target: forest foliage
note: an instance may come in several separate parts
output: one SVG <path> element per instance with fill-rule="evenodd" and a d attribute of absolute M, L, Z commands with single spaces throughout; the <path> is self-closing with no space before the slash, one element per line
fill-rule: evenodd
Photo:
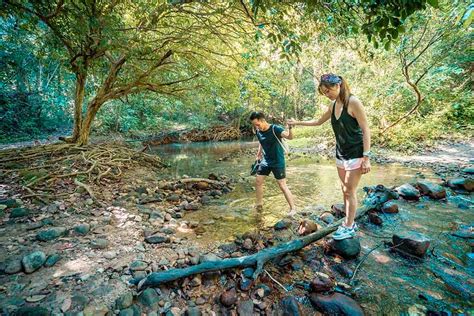
<path fill-rule="evenodd" d="M 474 117 L 472 98 L 472 24 L 474 6 L 466 1 L 371 1 L 367 0 L 323 2 L 317 1 L 119 1 L 67 0 L 47 1 L 5 0 L 0 18 L 1 45 L 0 78 L 0 142 L 41 137 L 45 135 L 70 135 L 69 142 L 87 143 L 90 131 L 96 134 L 122 133 L 126 135 L 145 135 L 181 127 L 205 128 L 219 123 L 245 127 L 249 111 L 262 110 L 279 121 L 292 117 L 302 119 L 318 116 L 330 102 L 317 93 L 318 80 L 322 73 L 333 72 L 346 78 L 352 89 L 366 107 L 375 140 L 386 145 L 409 149 L 420 142 L 453 135 L 472 136 Z M 306 129 L 305 136 L 329 135 L 329 128 Z"/>

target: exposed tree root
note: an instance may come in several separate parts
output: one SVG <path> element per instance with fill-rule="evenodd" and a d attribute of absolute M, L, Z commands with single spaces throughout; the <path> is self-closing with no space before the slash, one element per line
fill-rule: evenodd
<path fill-rule="evenodd" d="M 55 144 L 49 145 L 6 150 L 0 151 L 0 168 L 4 176 L 8 176 L 12 182 L 18 182 L 28 194 L 24 196 L 34 198 L 46 204 L 46 198 L 59 196 L 55 194 L 46 194 L 41 191 L 50 191 L 55 192 L 55 184 L 66 181 L 72 182 L 86 190 L 96 204 L 102 205 L 89 184 L 95 184 L 99 185 L 113 181 L 119 181 L 123 170 L 137 166 L 148 166 L 154 168 L 160 168 L 165 167 L 158 156 L 146 154 L 118 144 L 106 144 L 82 146 L 71 144 Z"/>

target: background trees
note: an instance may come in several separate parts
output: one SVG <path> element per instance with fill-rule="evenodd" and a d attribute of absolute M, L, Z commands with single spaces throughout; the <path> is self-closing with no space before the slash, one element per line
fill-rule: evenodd
<path fill-rule="evenodd" d="M 308 118 L 318 114 L 328 103 L 317 94 L 318 77 L 323 73 L 330 71 L 346 76 L 355 93 L 366 103 L 377 139 L 393 145 L 437 136 L 442 132 L 460 131 L 472 133 L 473 108 L 468 101 L 472 91 L 472 57 L 465 48 L 472 39 L 470 31 L 473 8 L 465 1 L 438 3 L 434 1 L 387 1 L 339 1 L 331 5 L 317 1 L 295 1 L 291 3 L 275 1 L 219 1 L 215 2 L 185 1 L 94 1 L 90 0 L 60 1 L 20 1 L 6 0 L 0 20 L 2 50 L 0 98 L 2 141 L 23 135 L 31 136 L 74 127 L 68 142 L 87 143 L 92 125 L 95 132 L 148 133 L 176 126 L 204 127 L 225 122 L 241 126 L 248 112 L 254 109 L 263 110 L 280 120 L 286 117 Z M 415 83 L 421 97 L 410 83 Z"/>

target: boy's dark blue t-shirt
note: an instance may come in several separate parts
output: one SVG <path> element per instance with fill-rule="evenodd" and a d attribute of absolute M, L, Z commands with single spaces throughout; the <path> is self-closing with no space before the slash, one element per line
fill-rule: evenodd
<path fill-rule="evenodd" d="M 271 124 L 269 129 L 263 132 L 258 130 L 256 134 L 259 141 L 264 151 L 263 155 L 263 159 L 260 165 L 276 168 L 285 168 L 285 162 L 284 151 L 282 147 L 276 137 L 278 137 L 281 143 L 281 133 L 285 130 L 282 126 Z M 273 134 L 272 128 L 275 132 Z"/>

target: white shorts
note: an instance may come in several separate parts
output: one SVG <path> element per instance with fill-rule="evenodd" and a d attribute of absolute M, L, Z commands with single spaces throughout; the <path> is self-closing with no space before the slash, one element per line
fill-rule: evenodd
<path fill-rule="evenodd" d="M 337 159 L 336 157 L 336 166 L 347 171 L 354 170 L 361 168 L 362 162 L 363 162 L 363 158 L 358 158 L 346 160 Z"/>

